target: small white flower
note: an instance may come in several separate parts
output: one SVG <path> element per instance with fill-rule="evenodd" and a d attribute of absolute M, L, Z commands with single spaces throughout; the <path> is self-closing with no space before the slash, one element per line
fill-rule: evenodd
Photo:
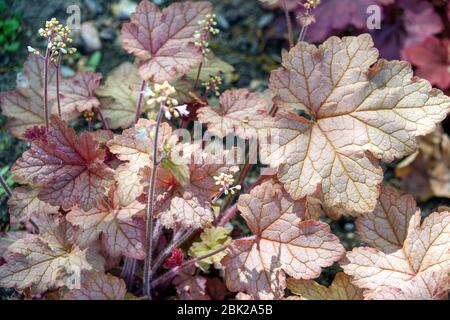
<path fill-rule="evenodd" d="M 186 104 L 184 105 L 176 106 L 175 108 L 181 116 L 189 116 L 190 113 L 189 112 L 187 109 L 187 105 Z"/>
<path fill-rule="evenodd" d="M 171 120 L 172 116 L 172 115 L 169 109 L 165 107 L 163 107 L 164 109 L 164 114 L 166 118 L 166 119 Z"/>

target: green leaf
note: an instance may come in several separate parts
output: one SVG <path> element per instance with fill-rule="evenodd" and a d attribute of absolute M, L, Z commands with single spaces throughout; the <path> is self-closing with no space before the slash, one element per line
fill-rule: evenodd
<path fill-rule="evenodd" d="M 4 0 L 0 0 L 0 13 L 4 13 L 6 10 L 6 1 Z"/>
<path fill-rule="evenodd" d="M 5 36 L 12 36 L 16 34 L 20 26 L 20 22 L 18 20 L 14 19 L 10 19 L 5 21 L 3 27 Z"/>
<path fill-rule="evenodd" d="M 10 52 L 15 52 L 19 49 L 20 45 L 20 42 L 16 41 L 14 41 L 14 42 L 6 44 L 4 47 L 5 51 Z"/>
<path fill-rule="evenodd" d="M 185 164 L 177 164 L 168 158 L 165 158 L 161 163 L 162 166 L 167 170 L 171 172 L 171 173 L 182 186 L 183 186 L 187 185 L 190 179 L 190 174 L 189 167 Z"/>
<path fill-rule="evenodd" d="M 96 70 L 101 60 L 102 56 L 101 52 L 99 51 L 97 51 L 91 55 L 88 61 L 87 66 L 87 67 L 93 71 L 97 71 Z"/>
<path fill-rule="evenodd" d="M 200 237 L 200 242 L 194 242 L 187 253 L 192 257 L 198 257 L 203 256 L 207 254 L 223 247 L 232 241 L 230 236 L 229 236 L 232 230 L 228 228 L 220 227 L 211 227 L 204 230 Z M 200 261 L 196 265 L 203 271 L 207 271 L 212 264 L 218 264 L 227 253 L 223 250 L 222 252 Z"/>
<path fill-rule="evenodd" d="M 234 67 L 222 60 L 216 57 L 214 57 L 203 63 L 199 79 L 203 82 L 207 82 L 210 80 L 210 76 L 216 76 L 221 74 L 225 77 L 225 82 L 229 82 L 231 79 L 234 71 Z M 195 80 L 197 77 L 198 72 L 198 68 L 196 68 L 187 73 L 188 77 Z"/>

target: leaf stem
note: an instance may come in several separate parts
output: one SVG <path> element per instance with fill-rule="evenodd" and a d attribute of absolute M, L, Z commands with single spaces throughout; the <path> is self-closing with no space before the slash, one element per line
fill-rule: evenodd
<path fill-rule="evenodd" d="M 221 227 L 225 226 L 228 222 L 236 213 L 238 208 L 237 209 L 237 204 L 236 202 L 233 206 L 228 209 L 222 217 L 220 221 L 217 226 Z"/>
<path fill-rule="evenodd" d="M 286 0 L 282 0 L 283 9 L 285 14 L 286 23 L 288 32 L 288 39 L 290 48 L 292 48 L 294 45 L 294 41 L 293 32 L 292 23 L 288 9 L 286 2 Z"/>
<path fill-rule="evenodd" d="M 124 263 L 121 274 L 121 278 L 125 279 L 126 287 L 127 285 L 127 289 L 129 292 L 132 288 L 133 282 L 136 266 L 136 259 L 125 257 Z"/>
<path fill-rule="evenodd" d="M 109 126 L 107 121 L 106 120 L 106 119 L 103 114 L 100 107 L 96 107 L 95 109 L 100 118 L 100 119 L 102 123 L 104 131 L 105 130 L 109 130 Z"/>
<path fill-rule="evenodd" d="M 49 120 L 48 99 L 48 76 L 49 56 L 49 49 L 47 48 L 44 60 L 44 110 L 45 122 L 46 134 L 48 134 L 49 126 Z"/>
<path fill-rule="evenodd" d="M 304 25 L 303 24 L 298 40 L 298 42 L 302 42 L 305 41 L 307 31 L 308 27 Z"/>
<path fill-rule="evenodd" d="M 6 181 L 1 173 L 0 174 L 0 182 L 1 186 L 5 189 L 5 191 L 8 196 L 8 197 L 12 197 L 12 192 Z"/>
<path fill-rule="evenodd" d="M 133 123 L 137 124 L 141 116 L 142 112 L 142 105 L 144 93 L 144 90 L 147 83 L 145 80 L 142 80 L 140 90 L 136 108 L 135 122 Z"/>
<path fill-rule="evenodd" d="M 170 280 L 185 269 L 193 265 L 199 261 L 206 259 L 219 253 L 228 248 L 229 244 L 202 256 L 194 258 L 185 262 L 181 265 L 172 269 L 166 273 L 159 277 L 155 279 L 153 283 L 154 287 L 155 287 Z"/>
<path fill-rule="evenodd" d="M 57 100 L 58 114 L 61 119 L 62 116 L 60 101 L 60 77 L 61 57 L 61 53 L 59 53 L 58 58 L 58 60 L 56 66 L 56 96 Z"/>
<path fill-rule="evenodd" d="M 198 86 L 201 73 L 202 67 L 203 67 L 203 63 L 203 62 L 199 64 L 201 65 L 199 65 L 197 74 L 193 88 L 193 92 L 194 91 L 196 90 Z"/>
<path fill-rule="evenodd" d="M 153 160 L 152 173 L 150 177 L 150 186 L 148 194 L 147 203 L 147 209 L 146 216 L 147 222 L 146 235 L 147 253 L 144 264 L 144 292 L 147 296 L 150 301 L 152 299 L 151 295 L 152 281 L 152 271 L 153 239 L 153 227 L 154 195 L 155 191 L 156 177 L 158 164 L 156 160 L 158 156 L 158 151 L 159 129 L 161 123 L 163 112 L 163 106 L 161 103 L 158 113 L 153 146 Z"/>

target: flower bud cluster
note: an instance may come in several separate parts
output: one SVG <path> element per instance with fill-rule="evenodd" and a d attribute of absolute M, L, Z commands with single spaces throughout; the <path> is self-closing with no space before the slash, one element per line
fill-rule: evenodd
<path fill-rule="evenodd" d="M 146 102 L 150 107 L 158 103 L 164 110 L 164 114 L 166 118 L 170 120 L 173 117 L 177 118 L 181 116 L 188 116 L 189 112 L 187 109 L 187 105 L 177 105 L 179 104 L 178 100 L 172 97 L 176 93 L 176 89 L 166 81 L 162 84 L 155 84 L 153 90 L 147 89 L 146 95 L 148 95 L 150 99 Z"/>
<path fill-rule="evenodd" d="M 214 14 L 207 14 L 205 19 L 198 21 L 200 29 L 195 31 L 194 35 L 195 41 L 194 45 L 201 49 L 202 53 L 205 58 L 210 52 L 209 43 L 208 39 L 210 35 L 217 35 L 220 31 L 215 27 L 217 26 L 216 15 Z"/>
<path fill-rule="evenodd" d="M 305 9 L 309 10 L 310 9 L 315 9 L 321 2 L 321 0 L 306 0 L 306 1 L 303 5 Z"/>
<path fill-rule="evenodd" d="M 220 87 L 222 84 L 222 79 L 219 75 L 217 76 L 210 76 L 210 78 L 209 82 L 204 82 L 203 85 L 208 91 L 214 91 L 216 96 L 220 96 Z"/>
<path fill-rule="evenodd" d="M 67 46 L 73 42 L 70 36 L 71 32 L 68 26 L 64 26 L 55 18 L 53 18 L 45 23 L 45 28 L 41 28 L 38 32 L 40 36 L 47 39 L 47 49 L 51 62 L 56 63 L 61 54 L 73 54 L 76 52 L 76 48 L 70 47 Z M 28 51 L 36 55 L 40 55 L 40 51 L 29 46 L 28 47 Z"/>
<path fill-rule="evenodd" d="M 230 193 L 234 195 L 236 191 L 237 190 L 241 190 L 241 186 L 239 185 L 233 186 L 235 182 L 235 180 L 233 174 L 226 173 L 222 172 L 219 176 L 215 176 L 212 178 L 216 181 L 215 184 L 221 186 L 219 190 L 219 191 L 225 193 L 223 194 L 228 195 Z"/>

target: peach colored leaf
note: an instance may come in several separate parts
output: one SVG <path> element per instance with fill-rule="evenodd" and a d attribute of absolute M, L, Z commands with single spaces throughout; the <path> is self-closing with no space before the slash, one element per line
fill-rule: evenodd
<path fill-rule="evenodd" d="M 125 128 L 123 129 L 130 127 L 134 122 L 136 114 L 137 102 L 140 91 L 142 81 L 138 73 L 138 69 L 135 64 L 129 62 L 125 62 L 109 73 L 105 83 L 96 90 L 96 94 L 102 98 L 102 111 L 109 125 L 112 129 Z M 142 103 L 143 111 L 146 111 L 147 104 Z"/>
<path fill-rule="evenodd" d="M 220 137 L 224 137 L 229 134 L 235 134 L 243 139 L 257 137 L 259 130 L 264 127 L 264 122 L 268 115 L 269 106 L 272 104 L 263 93 L 252 93 L 245 89 L 232 89 L 224 92 L 220 97 L 220 109 L 209 106 L 201 108 L 197 111 L 199 121 L 207 124 L 209 132 Z"/>
<path fill-rule="evenodd" d="M 25 231 L 11 231 L 7 232 L 0 232 L 0 258 L 4 256 L 8 249 L 8 247 L 18 240 L 24 238 L 28 233 Z"/>
<path fill-rule="evenodd" d="M 131 203 L 139 197 L 144 191 L 144 187 L 141 182 L 141 178 L 139 174 L 139 166 L 132 164 L 128 163 L 124 163 L 118 167 L 115 171 L 116 191 L 121 200 L 123 205 L 127 205 Z"/>
<path fill-rule="evenodd" d="M 17 76 L 17 88 L 13 91 L 0 93 L 0 104 L 3 114 L 9 118 L 7 125 L 8 130 L 16 137 L 21 138 L 26 129 L 44 125 L 44 104 L 43 100 L 44 84 L 44 59 L 35 55 L 30 55 L 24 64 L 23 72 Z M 49 69 L 48 82 L 49 90 L 55 86 L 56 71 L 54 67 L 50 65 Z M 76 115 L 68 113 L 63 106 L 63 118 L 66 120 L 72 120 L 76 118 Z M 55 100 L 54 95 L 49 95 L 48 105 L 51 107 Z M 53 113 L 57 113 L 57 110 L 53 110 Z"/>
<path fill-rule="evenodd" d="M 228 255 L 221 262 L 225 269 L 225 278 L 228 289 L 232 291 L 244 291 L 258 299 L 281 299 L 284 295 L 283 291 L 286 285 L 286 274 L 298 279 L 312 279 L 319 276 L 323 268 L 331 265 L 342 257 L 345 251 L 338 238 L 331 233 L 329 226 L 325 223 L 313 220 L 302 221 L 301 217 L 305 210 L 305 205 L 294 201 L 280 186 L 269 181 L 256 187 L 248 194 L 241 195 L 238 202 L 238 207 L 248 226 L 255 235 L 252 237 L 233 241 L 228 251 Z"/>
<path fill-rule="evenodd" d="M 8 201 L 9 211 L 11 223 L 27 222 L 34 216 L 37 214 L 52 214 L 57 213 L 59 208 L 51 205 L 38 199 L 39 190 L 29 187 L 18 187 L 13 190 L 13 195 Z"/>
<path fill-rule="evenodd" d="M 405 240 L 410 219 L 416 212 L 420 211 L 413 197 L 409 195 L 405 195 L 401 196 L 398 191 L 391 187 L 381 187 L 381 193 L 374 211 L 359 217 L 355 222 L 359 237 L 370 246 L 381 249 L 384 253 L 390 253 L 402 248 L 403 244 Z"/>
<path fill-rule="evenodd" d="M 175 3 L 161 11 L 156 5 L 148 1 L 144 0 L 138 6 L 136 10 L 131 16 L 131 22 L 123 25 L 121 35 L 123 47 L 142 61 L 139 71 L 142 78 L 156 82 L 170 81 L 176 78 L 177 73 L 185 73 L 201 63 L 203 57 L 199 49 L 192 43 L 196 40 L 194 36 L 195 31 L 200 31 L 198 22 L 204 19 L 212 10 L 211 4 L 207 2 L 191 2 Z"/>
<path fill-rule="evenodd" d="M 94 92 L 99 85 L 102 75 L 98 73 L 88 72 L 77 73 L 74 77 L 61 80 L 60 91 L 60 100 L 61 106 L 64 106 L 65 112 L 81 112 L 95 108 L 100 106 L 100 101 L 95 97 Z M 52 87 L 50 94 L 56 95 L 56 88 Z M 52 110 L 57 110 L 57 104 L 55 103 Z"/>
<path fill-rule="evenodd" d="M 87 274 L 83 274 L 81 282 L 81 288 L 75 288 L 66 293 L 63 298 L 65 300 L 124 300 L 126 293 L 126 286 L 124 281 L 110 274 L 106 274 L 102 272 L 92 272 Z"/>
<path fill-rule="evenodd" d="M 31 149 L 25 152 L 18 160 L 12 170 L 16 178 L 21 182 L 32 184 L 40 190 L 38 198 L 54 206 L 60 206 L 67 209 L 76 204 L 86 210 L 92 208 L 98 200 L 102 197 L 112 181 L 114 171 L 105 165 L 104 161 L 105 151 L 98 148 L 99 143 L 93 139 L 91 135 L 85 132 L 78 137 L 73 129 L 67 127 L 66 123 L 55 116 L 52 116 L 46 141 L 37 140 L 32 143 Z"/>
<path fill-rule="evenodd" d="M 356 37 L 330 38 L 318 47 L 300 42 L 288 53 L 283 53 L 282 68 L 272 72 L 270 79 L 270 87 L 275 95 L 274 102 L 280 111 L 275 123 L 276 128 L 271 133 L 272 140 L 264 160 L 274 167 L 280 166 L 278 177 L 293 198 L 301 198 L 311 194 L 320 186 L 326 206 L 332 208 L 336 207 L 348 215 L 356 215 L 373 211 L 378 197 L 382 174 L 378 160 L 389 162 L 413 152 L 417 146 L 416 137 L 427 134 L 435 129 L 436 124 L 445 118 L 450 109 L 450 99 L 440 91 L 432 88 L 428 81 L 413 77 L 411 66 L 407 62 L 378 60 L 378 53 L 369 34 Z"/>
<path fill-rule="evenodd" d="M 197 275 L 193 275 L 193 270 L 189 270 L 182 272 L 174 278 L 173 283 L 175 286 L 177 293 L 177 298 L 181 300 L 210 300 L 210 298 L 206 292 L 207 278 Z"/>
<path fill-rule="evenodd" d="M 387 253 L 373 248 L 363 247 L 356 248 L 346 254 L 348 260 L 343 266 L 344 272 L 352 276 L 354 279 L 353 283 L 359 287 L 374 290 L 382 286 L 390 286 L 401 289 L 406 285 L 405 283 L 426 272 L 443 272 L 447 274 L 450 272 L 450 212 L 435 212 L 425 218 L 421 225 L 421 219 L 420 212 L 416 212 L 411 218 L 409 224 L 407 234 L 402 248 L 392 253 Z"/>
<path fill-rule="evenodd" d="M 287 281 L 287 286 L 289 290 L 305 299 L 312 300 L 363 300 L 363 290 L 362 290 L 351 283 L 351 278 L 343 272 L 338 272 L 335 277 L 332 284 L 328 287 L 323 286 L 312 280 L 301 280 L 289 278 Z"/>
<path fill-rule="evenodd" d="M 156 122 L 152 120 L 140 119 L 134 128 L 124 130 L 121 135 L 117 135 L 108 144 L 110 151 L 116 155 L 120 160 L 128 162 L 139 168 L 152 165 L 152 158 L 154 139 L 153 138 L 156 126 Z M 168 123 L 162 123 L 160 127 L 158 146 L 161 146 L 160 151 L 161 153 L 163 147 L 168 141 L 172 133 L 172 129 Z"/>
<path fill-rule="evenodd" d="M 411 280 L 406 282 L 399 287 L 387 286 L 382 286 L 373 291 L 366 294 L 364 299 L 371 300 L 438 300 L 447 299 L 448 291 L 448 281 L 449 277 L 447 272 L 424 272 L 419 274 Z"/>
<path fill-rule="evenodd" d="M 145 255 L 144 245 L 145 241 L 145 224 L 144 219 L 145 205 L 135 201 L 127 205 L 123 205 L 122 200 L 113 187 L 109 190 L 109 198 L 104 200 L 98 201 L 96 206 L 87 212 L 74 206 L 67 216 L 67 220 L 75 227 L 77 239 L 81 248 L 85 248 L 98 239 L 100 235 L 103 247 L 110 256 L 117 257 L 124 256 L 137 259 L 143 259 Z"/>
<path fill-rule="evenodd" d="M 21 290 L 28 288 L 34 293 L 40 293 L 63 286 L 70 286 L 77 276 L 83 271 L 103 271 L 104 260 L 95 246 L 82 250 L 76 245 L 73 236 L 73 231 L 71 227 L 62 216 L 39 215 L 34 220 L 40 231 L 39 235 L 30 234 L 24 238 L 17 241 L 9 247 L 4 257 L 7 263 L 0 267 L 0 286 L 14 288 Z"/>

